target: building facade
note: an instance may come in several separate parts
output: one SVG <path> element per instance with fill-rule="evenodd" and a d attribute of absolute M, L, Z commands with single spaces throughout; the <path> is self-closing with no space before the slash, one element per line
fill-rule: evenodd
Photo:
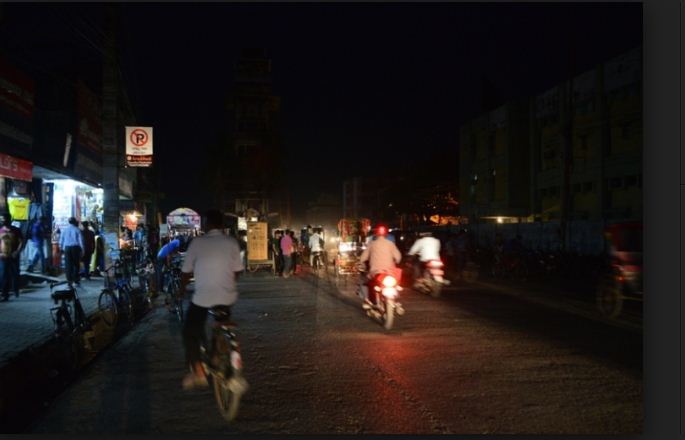
<path fill-rule="evenodd" d="M 460 174 L 461 214 L 479 221 L 495 221 L 501 223 L 571 221 L 610 222 L 642 220 L 642 65 L 641 46 L 595 67 L 524 102 L 510 103 L 464 124 L 460 131 Z"/>
<path fill-rule="evenodd" d="M 520 218 L 528 216 L 530 211 L 529 198 L 529 162 L 528 131 L 529 109 L 527 101 L 508 103 L 463 125 L 460 132 L 460 193 L 461 215 L 481 219 L 499 219 L 503 222 L 516 221 Z"/>

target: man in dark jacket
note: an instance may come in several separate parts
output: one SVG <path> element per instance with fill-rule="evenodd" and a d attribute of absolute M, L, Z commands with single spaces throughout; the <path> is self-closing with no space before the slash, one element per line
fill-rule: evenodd
<path fill-rule="evenodd" d="M 86 279 L 90 280 L 90 266 L 92 255 L 95 250 L 95 234 L 90 228 L 89 222 L 83 221 L 82 223 L 83 229 L 82 233 L 84 246 L 82 262 L 84 267 L 81 273 Z"/>

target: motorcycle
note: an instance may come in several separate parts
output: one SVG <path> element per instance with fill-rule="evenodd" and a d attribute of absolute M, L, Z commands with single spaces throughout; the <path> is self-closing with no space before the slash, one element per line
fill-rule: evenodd
<path fill-rule="evenodd" d="M 321 251 L 312 251 L 312 268 L 316 270 L 318 270 L 325 267 L 322 254 L 324 253 Z"/>
<path fill-rule="evenodd" d="M 444 278 L 444 263 L 440 260 L 430 260 L 422 264 L 423 266 L 423 272 L 421 276 L 415 280 L 414 289 L 422 293 L 429 294 L 434 297 L 440 297 L 443 286 L 451 283 Z"/>
<path fill-rule="evenodd" d="M 405 311 L 402 305 L 399 301 L 399 293 L 402 289 L 398 281 L 400 277 L 389 273 L 380 273 L 374 276 L 370 282 L 365 283 L 366 277 L 364 272 L 360 270 L 361 279 L 359 295 L 366 298 L 363 305 L 363 308 L 368 316 L 382 323 L 387 331 L 393 327 L 395 313 L 398 317 L 404 315 Z M 375 305 L 368 299 L 368 295 L 364 295 L 363 292 L 367 288 L 373 288 L 375 295 L 378 299 Z"/>

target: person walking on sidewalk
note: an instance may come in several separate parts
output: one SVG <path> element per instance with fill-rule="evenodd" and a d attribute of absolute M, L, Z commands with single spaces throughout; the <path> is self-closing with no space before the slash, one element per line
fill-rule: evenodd
<path fill-rule="evenodd" d="M 15 297 L 19 297 L 20 275 L 20 263 L 21 253 L 25 246 L 26 242 L 20 229 L 11 223 L 11 217 L 9 213 L 3 214 L 4 224 L 9 230 L 12 237 L 12 249 L 10 255 L 9 274 L 10 272 L 10 288 L 14 291 Z"/>
<path fill-rule="evenodd" d="M 0 287 L 2 291 L 1 301 L 7 301 L 9 298 L 9 292 L 11 288 L 15 288 L 15 296 L 19 297 L 18 290 L 18 281 L 14 282 L 14 268 L 15 254 L 19 254 L 20 239 L 21 235 L 20 231 L 15 231 L 15 228 L 11 224 L 11 220 L 9 214 L 4 214 L 0 219 Z"/>
<path fill-rule="evenodd" d="M 83 235 L 78 227 L 78 222 L 75 217 L 70 217 L 68 221 L 69 225 L 61 234 L 60 241 L 60 250 L 65 254 L 66 275 L 67 281 L 70 287 L 75 283 L 80 286 L 79 269 L 81 259 L 81 255 L 84 249 Z"/>
<path fill-rule="evenodd" d="M 195 291 L 188 309 L 183 330 L 183 340 L 186 356 L 190 371 L 182 380 L 182 386 L 186 391 L 196 387 L 207 387 L 208 383 L 201 361 L 200 345 L 206 338 L 205 326 L 209 309 L 215 306 L 222 306 L 229 309 L 238 300 L 238 292 L 236 282 L 239 274 L 245 269 L 240 257 L 240 248 L 236 239 L 223 233 L 223 214 L 217 210 L 209 210 L 206 214 L 206 234 L 194 239 L 188 249 L 182 268 L 181 286 L 178 298 L 182 298 L 193 275 L 195 279 Z"/>
<path fill-rule="evenodd" d="M 36 218 L 31 226 L 30 235 L 31 233 L 31 242 L 33 249 L 33 255 L 30 263 L 28 267 L 28 272 L 34 272 L 36 263 L 40 262 L 40 273 L 45 273 L 45 256 L 43 248 L 45 231 L 43 225 L 46 217 L 39 217 L 41 218 Z"/>
<path fill-rule="evenodd" d="M 293 242 L 290 233 L 292 231 L 286 230 L 284 235 L 281 241 L 281 249 L 283 257 L 283 277 L 286 278 L 290 277 L 292 270 L 292 262 L 293 246 Z"/>
<path fill-rule="evenodd" d="M 84 247 L 83 250 L 83 256 L 82 260 L 83 264 L 83 269 L 80 273 L 88 280 L 90 280 L 90 268 L 92 256 L 95 250 L 95 236 L 94 232 L 90 228 L 90 224 L 87 220 L 82 223 L 83 228 L 82 232 L 83 242 Z"/>

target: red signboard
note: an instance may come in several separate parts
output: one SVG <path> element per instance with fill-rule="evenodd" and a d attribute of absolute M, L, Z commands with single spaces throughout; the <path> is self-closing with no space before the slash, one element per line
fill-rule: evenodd
<path fill-rule="evenodd" d="M 32 181 L 32 170 L 33 164 L 31 162 L 0 153 L 0 176 L 8 177 L 14 179 L 28 181 Z"/>

